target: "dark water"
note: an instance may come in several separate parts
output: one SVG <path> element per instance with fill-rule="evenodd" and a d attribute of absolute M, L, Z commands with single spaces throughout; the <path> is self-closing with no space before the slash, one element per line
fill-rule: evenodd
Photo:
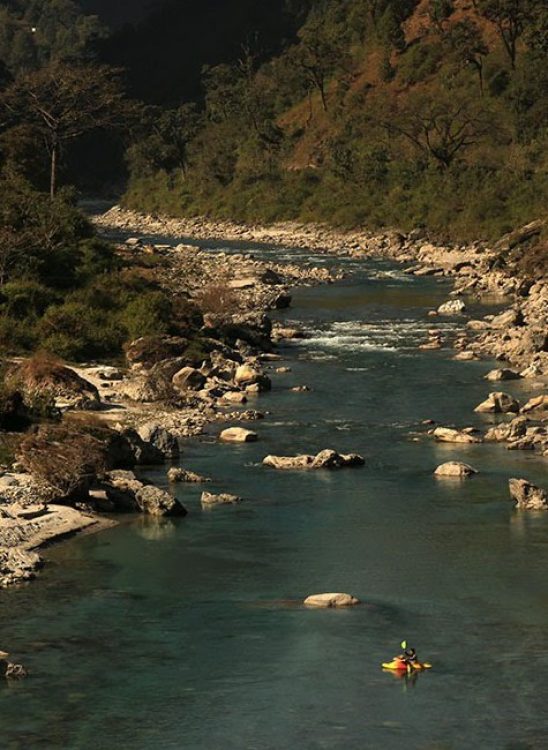
<path fill-rule="evenodd" d="M 385 264 L 369 264 L 344 284 L 298 292 L 288 319 L 307 324 L 313 338 L 282 350 L 293 372 L 275 376 L 275 389 L 257 402 L 272 415 L 256 425 L 261 442 L 242 446 L 215 444 L 212 436 L 185 445 L 182 465 L 214 477 L 214 488 L 235 492 L 248 499 L 240 506 L 201 513 L 198 487 L 177 489 L 191 513 L 185 520 L 158 522 L 139 519 L 102 534 L 74 540 L 48 552 L 49 564 L 37 584 L 0 594 L 0 647 L 14 650 L 33 672 L 26 682 L 0 686 L 2 748 L 236 750 L 410 748 L 437 750 L 468 748 L 545 748 L 548 653 L 548 515 L 515 514 L 508 499 L 507 479 L 514 474 L 544 481 L 542 460 L 498 446 L 438 445 L 409 437 L 423 418 L 464 425 L 481 421 L 471 410 L 490 390 L 481 378 L 490 364 L 451 362 L 449 352 L 417 352 L 415 344 L 433 324 L 424 311 L 445 299 L 448 289 L 429 279 L 411 281 Z M 266 453 L 312 452 L 325 447 L 357 451 L 367 456 L 367 467 L 338 473 L 277 473 L 259 465 Z M 379 663 L 393 655 L 404 637 L 435 667 L 412 683 L 381 672 Z M 348 611 L 310 611 L 290 603 L 314 592 L 339 590 L 354 593 L 366 604 Z M 482 472 L 468 482 L 435 481 L 431 472 L 442 460 L 467 460 Z M 296 395 L 288 387 L 307 383 L 314 391 Z M 163 484 L 165 470 L 148 475 Z M 508 388 L 518 396 L 522 385 Z"/>

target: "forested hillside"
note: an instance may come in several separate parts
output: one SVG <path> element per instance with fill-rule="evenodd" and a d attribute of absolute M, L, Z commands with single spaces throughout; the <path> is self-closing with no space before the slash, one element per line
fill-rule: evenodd
<path fill-rule="evenodd" d="M 116 81 L 133 103 L 111 118 L 92 115 L 83 131 L 57 144 L 56 167 L 61 183 L 70 182 L 97 193 L 108 183 L 122 189 L 128 176 L 125 204 L 143 210 L 176 214 L 203 214 L 245 220 L 320 220 L 345 225 L 424 227 L 457 237 L 493 236 L 539 215 L 546 205 L 546 136 L 548 76 L 547 7 L 543 0 L 278 0 L 265 5 L 247 0 L 157 1 L 143 18 L 144 4 L 119 6 L 115 17 L 99 0 L 4 0 L 0 5 L 0 85 L 9 90 L 10 111 L 0 124 L 0 154 L 5 172 L 16 173 L 43 190 L 51 184 L 51 143 L 40 130 L 39 115 L 26 113 L 22 94 L 28 78 L 62 66 L 103 66 L 103 83 Z M 109 29 L 107 20 L 122 26 Z"/>
<path fill-rule="evenodd" d="M 420 225 L 459 236 L 494 235 L 536 216 L 546 205 L 547 44 L 545 3 L 532 0 L 397 0 L 327 0 L 315 3 L 298 33 L 298 39 L 280 54 L 262 63 L 260 41 L 249 40 L 232 62 L 206 69 L 202 79 L 206 103 L 203 111 L 184 106 L 153 117 L 148 135 L 129 148 L 131 175 L 127 204 L 147 210 L 177 213 L 204 213 L 249 220 L 299 219 L 351 224 L 410 226 Z"/>

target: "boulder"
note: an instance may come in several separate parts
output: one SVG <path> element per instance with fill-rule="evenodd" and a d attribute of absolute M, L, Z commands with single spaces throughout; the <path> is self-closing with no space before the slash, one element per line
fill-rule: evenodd
<path fill-rule="evenodd" d="M 504 442 L 510 440 L 515 440 L 524 437 L 526 434 L 528 421 L 526 417 L 521 416 L 515 418 L 510 422 L 498 425 L 488 430 L 485 436 L 485 441 Z"/>
<path fill-rule="evenodd" d="M 144 442 L 150 444 L 160 451 L 165 458 L 177 458 L 180 454 L 180 450 L 178 441 L 176 437 L 164 427 L 154 422 L 150 422 L 142 425 L 138 428 L 138 434 Z"/>
<path fill-rule="evenodd" d="M 238 427 L 234 427 L 223 430 L 220 434 L 219 439 L 224 442 L 239 443 L 257 442 L 259 436 L 255 432 Z"/>
<path fill-rule="evenodd" d="M 178 500 L 162 489 L 149 485 L 145 485 L 136 492 L 135 498 L 138 506 L 143 513 L 154 516 L 185 516 L 187 511 Z"/>
<path fill-rule="evenodd" d="M 454 443 L 463 443 L 468 444 L 479 443 L 483 442 L 481 438 L 467 431 L 454 429 L 443 427 L 436 427 L 433 434 L 436 439 L 441 442 Z"/>
<path fill-rule="evenodd" d="M 544 490 L 524 479 L 511 478 L 509 481 L 509 489 L 512 499 L 515 500 L 517 508 L 525 510 L 548 510 L 548 493 Z"/>
<path fill-rule="evenodd" d="M 470 361 L 477 360 L 478 356 L 473 352 L 469 350 L 464 350 L 454 355 L 453 359 L 459 361 Z"/>
<path fill-rule="evenodd" d="M 202 389 L 206 382 L 206 377 L 198 370 L 192 367 L 188 366 L 178 371 L 172 378 L 172 384 L 179 392 L 198 391 Z"/>
<path fill-rule="evenodd" d="M 154 516 L 185 516 L 187 512 L 180 502 L 165 491 L 151 485 L 147 485 L 137 479 L 134 473 L 130 471 L 110 471 L 107 476 L 104 485 L 107 492 L 107 497 L 114 505 L 116 509 L 126 512 L 140 512 Z"/>
<path fill-rule="evenodd" d="M 314 456 L 305 454 L 292 457 L 288 457 L 269 455 L 263 459 L 263 464 L 272 468 L 280 470 L 298 470 L 311 468 L 311 466 L 314 460 Z"/>
<path fill-rule="evenodd" d="M 522 407 L 521 412 L 524 413 L 528 413 L 533 411 L 544 412 L 548 411 L 548 395 L 541 395 L 532 398 Z"/>
<path fill-rule="evenodd" d="M 485 401 L 479 404 L 474 411 L 480 413 L 518 413 L 520 409 L 520 403 L 510 395 L 502 392 L 492 392 Z"/>
<path fill-rule="evenodd" d="M 224 401 L 230 403 L 243 404 L 247 403 L 247 398 L 244 392 L 238 391 L 229 391 L 224 393 L 222 397 Z"/>
<path fill-rule="evenodd" d="M 173 467 L 168 470 L 167 475 L 168 481 L 172 483 L 206 483 L 211 481 L 210 479 L 202 476 L 191 471 L 178 467 Z"/>
<path fill-rule="evenodd" d="M 246 388 L 246 390 L 251 386 L 256 386 L 258 391 L 263 391 L 270 390 L 271 386 L 271 381 L 262 371 L 248 364 L 242 364 L 237 369 L 234 378 L 236 385 Z"/>
<path fill-rule="evenodd" d="M 134 459 L 132 465 L 150 465 L 162 463 L 165 459 L 163 452 L 153 444 L 144 440 L 137 431 L 131 428 L 125 428 L 120 432 L 121 438 L 127 442 Z"/>
<path fill-rule="evenodd" d="M 512 308 L 501 313 L 493 318 L 490 322 L 490 327 L 497 329 L 506 329 L 512 327 L 523 325 L 523 316 L 520 310 Z"/>
<path fill-rule="evenodd" d="M 485 375 L 485 379 L 492 382 L 520 379 L 521 375 L 517 372 L 511 369 L 507 368 L 500 368 L 492 370 Z"/>
<path fill-rule="evenodd" d="M 434 473 L 436 477 L 453 478 L 467 478 L 474 474 L 478 473 L 476 469 L 465 463 L 453 461 L 451 462 L 447 462 L 437 467 Z"/>
<path fill-rule="evenodd" d="M 340 454 L 331 449 L 326 449 L 314 456 L 306 454 L 292 457 L 287 457 L 270 455 L 263 458 L 263 464 L 270 467 L 281 470 L 325 469 L 336 469 L 350 467 L 362 466 L 366 463 L 363 457 L 355 453 L 349 454 Z"/>
<path fill-rule="evenodd" d="M 466 305 L 462 300 L 458 299 L 454 299 L 448 301 L 444 303 L 438 307 L 437 312 L 442 315 L 457 315 L 463 313 L 466 309 Z"/>
<path fill-rule="evenodd" d="M 316 594 L 308 596 L 304 601 L 304 606 L 319 608 L 335 608 L 353 606 L 360 604 L 359 599 L 347 593 L 324 593 L 322 594 Z"/>
<path fill-rule="evenodd" d="M 207 492 L 202 492 L 201 499 L 202 506 L 207 507 L 218 505 L 226 505 L 237 504 L 243 501 L 241 497 L 227 493 L 215 494 Z"/>

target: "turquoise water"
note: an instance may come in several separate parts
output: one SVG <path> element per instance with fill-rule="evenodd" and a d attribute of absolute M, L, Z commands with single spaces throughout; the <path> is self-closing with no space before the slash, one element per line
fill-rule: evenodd
<path fill-rule="evenodd" d="M 186 519 L 158 522 L 140 518 L 103 533 L 74 540 L 48 551 L 48 565 L 36 584 L 0 593 L 0 646 L 14 651 L 33 673 L 25 682 L 0 685 L 2 748 L 177 750 L 352 750 L 377 749 L 546 748 L 548 641 L 548 515 L 516 514 L 508 500 L 507 477 L 518 475 L 545 482 L 542 460 L 498 446 L 455 446 L 413 441 L 411 434 L 425 418 L 462 425 L 487 421 L 471 411 L 490 389 L 481 379 L 491 364 L 451 362 L 450 352 L 418 352 L 415 346 L 433 324 L 424 311 L 446 299 L 448 288 L 430 279 L 410 280 L 387 263 L 369 263 L 341 285 L 297 291 L 292 309 L 283 316 L 308 327 L 310 340 L 281 349 L 293 372 L 274 376 L 275 390 L 256 401 L 268 418 L 255 424 L 261 441 L 241 446 L 215 444 L 215 431 L 184 446 L 183 465 L 215 478 L 213 487 L 243 495 L 246 503 L 202 513 L 196 486 L 176 490 L 191 512 Z M 337 473 L 277 473 L 259 464 L 266 453 L 288 454 L 327 447 L 363 453 L 367 466 Z M 433 662 L 434 669 L 411 682 L 380 671 L 379 663 L 395 654 L 403 637 L 416 646 L 420 656 Z M 335 590 L 352 592 L 365 603 L 349 611 L 310 611 L 294 603 L 310 593 Z M 436 482 L 431 473 L 442 460 L 467 460 L 482 472 L 466 483 Z M 290 393 L 290 385 L 309 384 L 311 393 Z M 165 485 L 164 470 L 147 474 Z M 511 384 L 508 390 L 519 396 L 523 386 Z"/>

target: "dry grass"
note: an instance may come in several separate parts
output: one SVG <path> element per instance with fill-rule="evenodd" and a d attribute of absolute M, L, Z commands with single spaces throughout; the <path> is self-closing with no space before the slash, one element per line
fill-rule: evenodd
<path fill-rule="evenodd" d="M 64 425 L 58 426 L 47 425 L 40 428 L 34 433 L 28 435 L 20 444 L 18 458 L 30 474 L 51 488 L 59 499 L 68 499 L 87 494 L 91 481 L 106 472 L 106 453 L 104 444 L 96 438 Z"/>
<path fill-rule="evenodd" d="M 219 283 L 209 284 L 195 294 L 194 300 L 203 314 L 226 315 L 232 315 L 238 313 L 241 309 L 240 301 L 237 293 L 225 283 Z"/>

